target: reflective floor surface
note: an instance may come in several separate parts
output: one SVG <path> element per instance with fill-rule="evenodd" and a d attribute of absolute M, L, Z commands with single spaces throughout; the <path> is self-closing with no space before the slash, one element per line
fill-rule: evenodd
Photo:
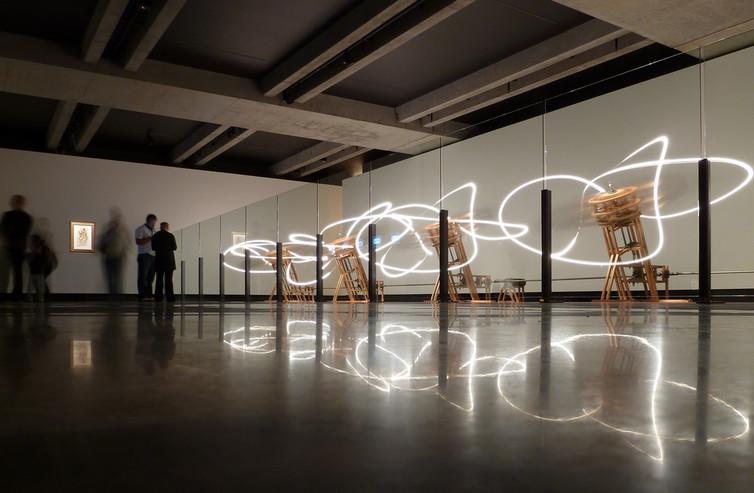
<path fill-rule="evenodd" d="M 315 491 L 716 491 L 754 491 L 754 439 L 749 427 L 754 403 L 754 306 L 731 303 L 699 309 L 694 305 L 461 305 L 438 307 L 428 304 L 340 305 L 190 304 L 173 308 L 134 304 L 63 303 L 46 306 L 0 304 L 0 491 Z"/>

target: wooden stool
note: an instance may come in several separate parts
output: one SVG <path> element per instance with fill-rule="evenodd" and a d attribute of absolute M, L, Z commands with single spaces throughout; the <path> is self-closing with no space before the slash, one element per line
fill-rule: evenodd
<path fill-rule="evenodd" d="M 526 284 L 526 280 L 522 278 L 507 278 L 503 280 L 503 284 L 499 293 L 498 302 L 505 302 L 507 296 L 511 302 L 518 303 L 523 302 L 525 293 L 524 288 Z"/>

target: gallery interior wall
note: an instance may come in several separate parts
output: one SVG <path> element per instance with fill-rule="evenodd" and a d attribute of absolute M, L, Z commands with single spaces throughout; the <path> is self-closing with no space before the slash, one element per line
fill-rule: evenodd
<path fill-rule="evenodd" d="M 497 220 L 499 204 L 517 185 L 543 176 L 543 165 L 549 175 L 569 174 L 591 179 L 619 165 L 630 154 L 657 137 L 664 136 L 669 140 L 668 158 L 698 158 L 702 155 L 701 134 L 705 130 L 707 157 L 724 156 L 754 164 L 754 91 L 754 48 L 750 48 L 635 85 L 432 151 L 345 181 L 343 195 L 345 216 L 357 216 L 371 206 L 388 201 L 394 206 L 419 202 L 431 204 L 461 185 L 472 181 L 478 189 L 474 214 L 477 219 Z M 751 270 L 754 265 L 754 226 L 749 218 L 754 198 L 754 187 L 751 183 L 734 196 L 713 206 L 713 271 Z M 583 184 L 554 180 L 547 184 L 553 194 L 553 250 L 565 248 L 581 225 L 581 234 L 569 254 L 576 259 L 606 261 L 606 250 L 600 233 L 582 199 Z M 539 256 L 508 241 L 482 242 L 472 266 L 473 274 L 488 274 L 497 279 L 512 277 L 539 278 Z M 693 213 L 664 221 L 664 246 L 652 263 L 667 264 L 672 272 L 697 272 L 697 214 Z M 662 214 L 668 214 L 697 206 L 697 168 L 694 164 L 663 166 L 659 189 Z M 506 221 L 529 225 L 529 231 L 521 240 L 539 249 L 539 182 L 516 194 L 505 210 Z M 593 277 L 598 279 L 555 281 L 554 289 L 561 291 L 600 290 L 605 268 L 554 261 L 554 278 Z M 652 213 L 651 189 L 655 167 L 615 175 L 599 183 L 604 186 L 639 185 L 645 214 Z M 712 197 L 721 195 L 745 179 L 745 172 L 733 167 L 712 164 Z M 429 292 L 433 275 L 412 274 L 398 279 L 387 280 L 387 293 Z M 422 258 L 414 240 L 408 239 L 392 249 L 390 264 L 407 268 Z M 713 288 L 748 288 L 754 284 L 754 274 L 717 274 L 713 276 Z M 468 193 L 464 190 L 445 199 L 444 204 L 453 218 L 468 215 Z M 695 274 L 672 277 L 672 289 L 696 289 L 697 281 Z M 650 250 L 657 246 L 659 239 L 656 221 L 643 220 Z M 659 146 L 650 146 L 626 163 L 659 159 Z M 400 230 L 400 225 L 386 223 L 378 225 L 378 232 L 386 238 Z M 492 235 L 501 233 L 499 229 L 483 226 L 479 233 Z M 704 104 L 704 129 L 700 122 L 702 100 Z M 407 290 L 399 284 L 424 284 Z M 537 281 L 528 283 L 531 290 L 540 289 Z"/>
<path fill-rule="evenodd" d="M 174 231 L 256 201 L 303 185 L 298 182 L 124 162 L 5 149 L 0 150 L 0 198 L 5 204 L 12 194 L 24 194 L 28 200 L 28 210 L 36 220 L 36 227 L 46 229 L 59 258 L 59 268 L 52 274 L 50 282 L 53 290 L 59 293 L 105 293 L 100 254 L 69 253 L 69 220 L 96 221 L 98 234 L 109 218 L 109 210 L 115 205 L 121 209 L 130 232 L 142 223 L 147 212 L 155 212 L 161 220 L 169 221 Z M 134 248 L 129 256 L 125 271 L 125 289 L 129 294 L 135 292 L 136 265 Z M 187 237 L 183 237 L 187 249 L 200 248 Z"/>

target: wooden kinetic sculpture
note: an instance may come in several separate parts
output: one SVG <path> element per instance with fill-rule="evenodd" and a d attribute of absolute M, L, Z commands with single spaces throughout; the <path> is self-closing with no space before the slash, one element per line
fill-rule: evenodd
<path fill-rule="evenodd" d="M 288 248 L 283 248 L 283 277 L 282 281 L 283 293 L 283 302 L 314 302 L 314 287 L 307 285 L 300 285 L 294 263 L 292 262 L 293 256 Z M 277 266 L 276 250 L 269 250 L 265 255 L 265 259 L 271 264 L 272 268 L 276 270 Z M 276 292 L 276 287 L 274 284 L 268 300 L 272 302 Z"/>
<path fill-rule="evenodd" d="M 455 302 L 459 301 L 458 291 L 461 289 L 468 289 L 472 301 L 478 301 L 479 298 L 473 276 L 468 262 L 468 258 L 463 243 L 462 231 L 458 223 L 448 221 L 448 290 L 451 301 Z M 431 224 L 425 228 L 429 239 L 439 256 L 440 250 L 440 243 L 439 224 Z M 434 302 L 439 300 L 439 285 L 440 281 L 439 274 L 430 300 Z"/>
<path fill-rule="evenodd" d="M 367 277 L 355 246 L 355 237 L 345 237 L 336 240 L 331 243 L 333 247 L 333 255 L 338 267 L 340 274 L 335 288 L 335 292 L 333 296 L 333 302 L 338 302 L 338 297 L 342 288 L 345 288 L 350 303 L 363 302 L 369 302 L 368 283 Z"/>
<path fill-rule="evenodd" d="M 592 196 L 588 201 L 592 208 L 592 216 L 601 227 L 608 252 L 610 262 L 601 295 L 601 301 L 610 301 L 613 288 L 617 291 L 619 301 L 632 301 L 631 283 L 643 284 L 646 300 L 659 301 L 656 284 L 655 270 L 648 258 L 648 251 L 640 216 L 640 200 L 637 196 L 635 187 L 625 187 Z"/>

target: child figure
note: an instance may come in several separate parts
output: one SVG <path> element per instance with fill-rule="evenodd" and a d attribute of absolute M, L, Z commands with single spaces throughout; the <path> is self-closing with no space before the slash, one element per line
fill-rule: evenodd
<path fill-rule="evenodd" d="M 30 275 L 29 291 L 33 294 L 33 299 L 40 302 L 44 301 L 47 290 L 46 278 L 55 267 L 55 263 L 54 255 L 40 235 L 32 235 L 30 238 L 30 252 L 27 257 Z"/>

